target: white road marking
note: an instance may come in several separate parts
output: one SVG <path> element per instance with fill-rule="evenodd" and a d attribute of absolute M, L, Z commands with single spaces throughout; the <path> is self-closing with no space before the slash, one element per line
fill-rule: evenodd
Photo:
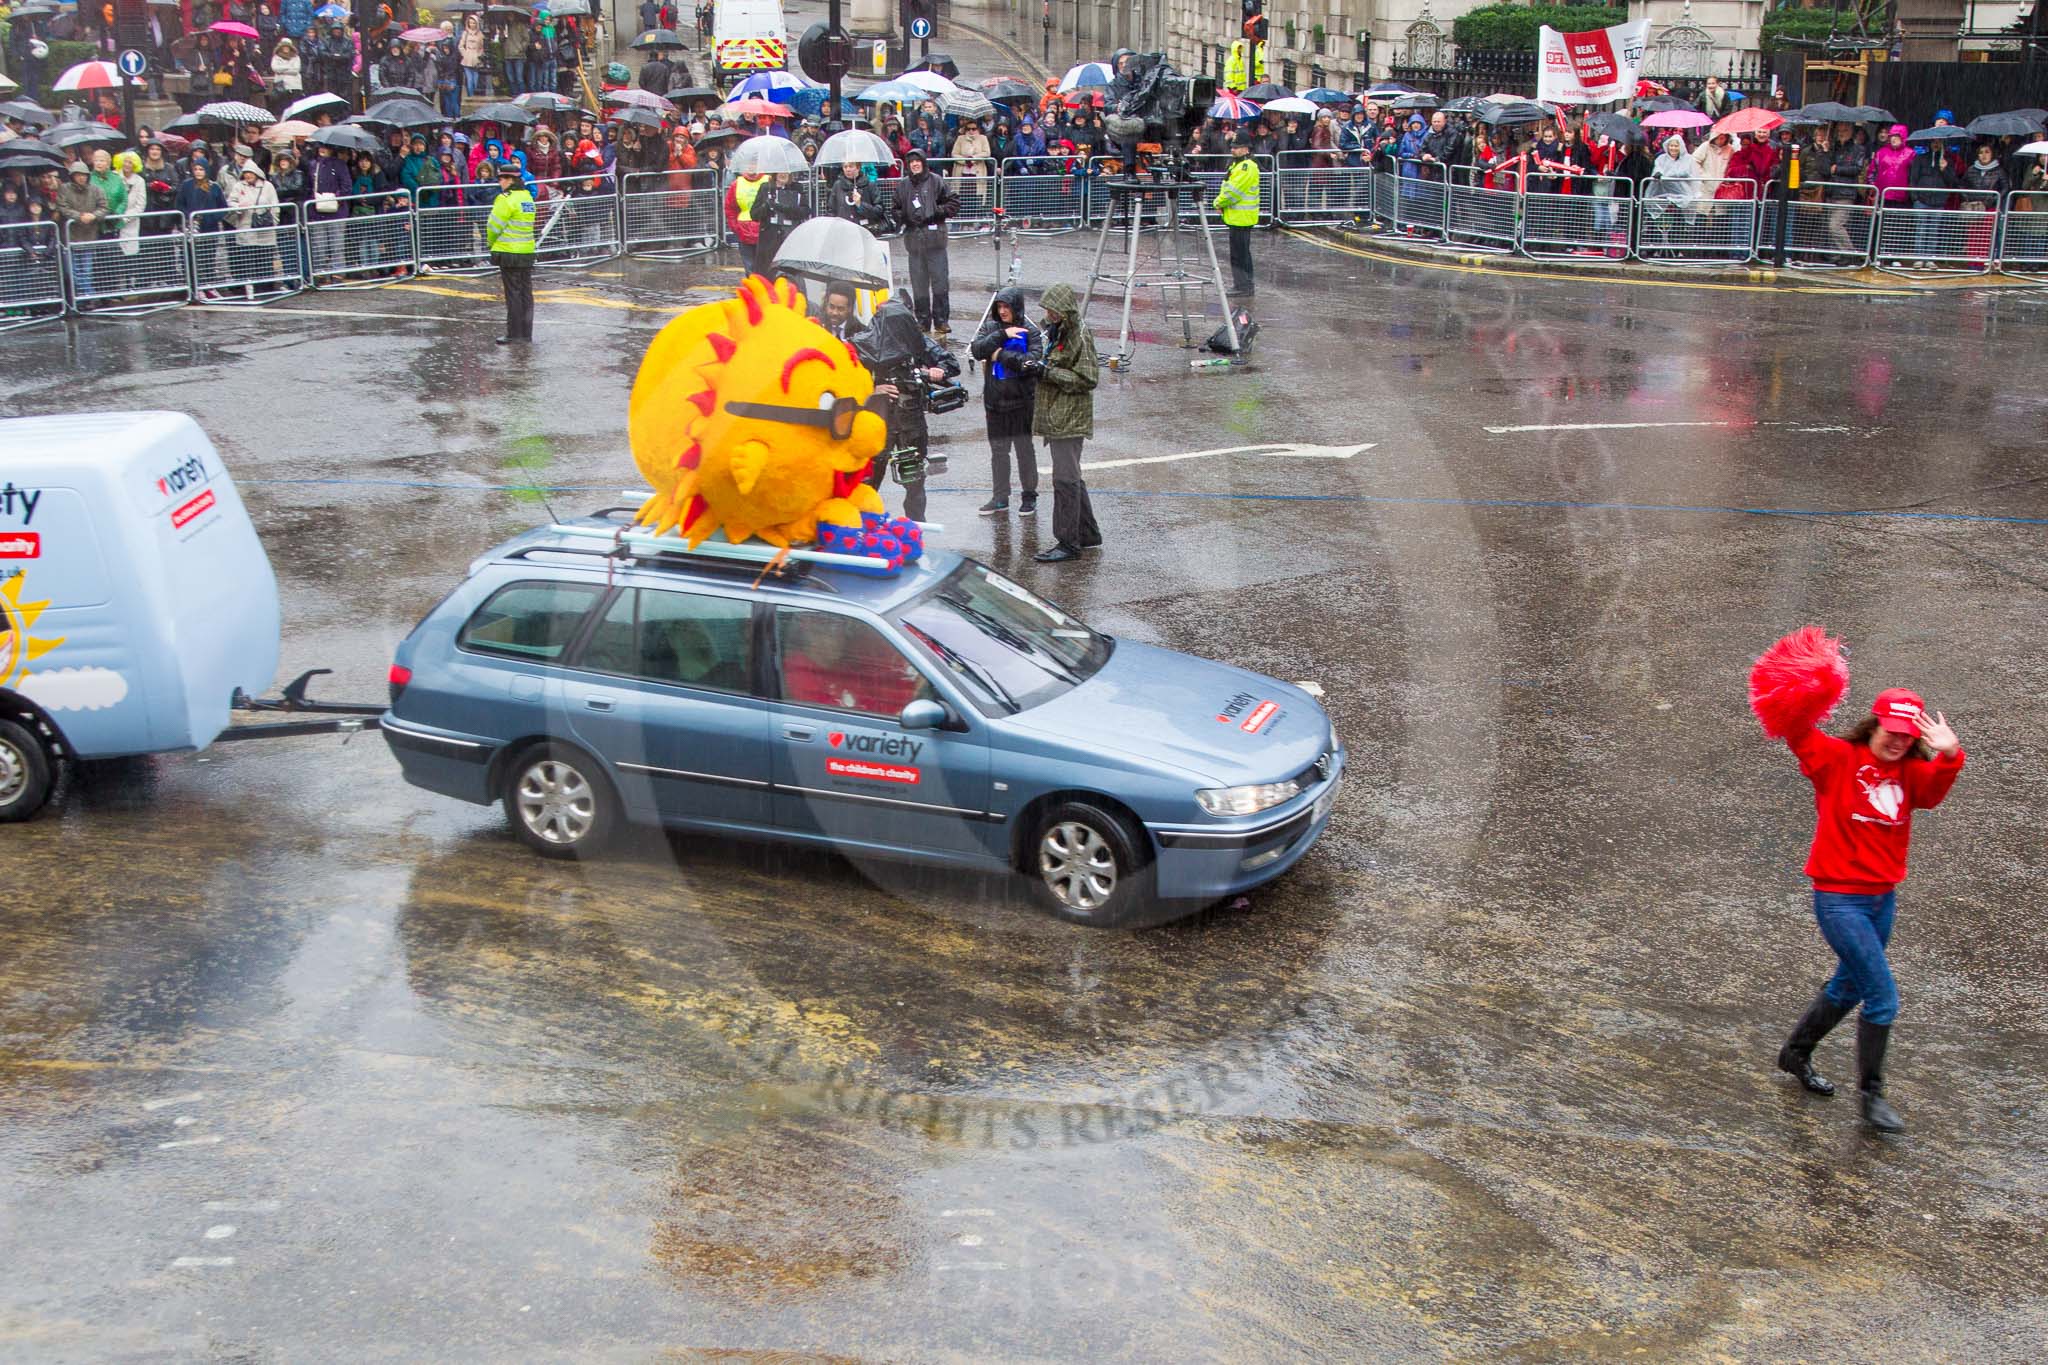
<path fill-rule="evenodd" d="M 274 1213 L 280 1210 L 281 1201 L 273 1199 L 260 1199 L 256 1200 L 215 1200 L 203 1202 L 202 1209 L 208 1212 L 264 1213 Z"/>
<path fill-rule="evenodd" d="M 942 1211 L 940 1216 L 945 1218 L 958 1217 L 993 1217 L 995 1212 L 991 1209 L 981 1208 L 971 1208 L 967 1209 L 947 1209 Z"/>
<path fill-rule="evenodd" d="M 191 1126 L 197 1123 L 197 1119 L 191 1116 L 182 1115 L 177 1117 L 173 1120 L 174 1127 L 182 1128 Z"/>
<path fill-rule="evenodd" d="M 215 1134 L 202 1136 L 190 1139 L 162 1142 L 158 1144 L 158 1150 L 167 1150 L 212 1145 L 220 1143 L 224 1140 L 223 1136 Z"/>
<path fill-rule="evenodd" d="M 1005 1263 L 998 1261 L 970 1261 L 958 1263 L 937 1265 L 933 1268 L 940 1271 L 953 1270 L 1003 1270 L 1008 1268 Z"/>
<path fill-rule="evenodd" d="M 232 1267 L 236 1262 L 233 1256 L 183 1256 L 174 1259 L 171 1265 L 176 1268 L 201 1267 Z"/>
<path fill-rule="evenodd" d="M 984 1239 L 977 1235 L 969 1234 L 956 1238 L 956 1244 L 965 1247 L 977 1247 L 983 1245 Z"/>
<path fill-rule="evenodd" d="M 1523 433 L 1697 427 L 1725 427 L 1735 425 L 1730 420 L 1682 421 L 1587 423 L 1489 426 L 1483 428 L 1488 434 L 1516 434 Z"/>
<path fill-rule="evenodd" d="M 142 1103 L 141 1108 L 146 1111 L 154 1111 L 169 1107 L 198 1101 L 204 1098 L 204 1092 L 189 1092 L 182 1094 L 155 1099 Z"/>
<path fill-rule="evenodd" d="M 1377 447 L 1375 443 L 1341 446 L 1327 446 L 1295 443 L 1269 444 L 1212 449 L 1155 456 L 1081 462 L 1080 468 L 1085 471 L 1177 462 L 1218 456 L 1239 455 L 1294 458 L 1349 459 Z M 1050 466 L 1041 466 L 1041 472 L 1049 471 Z"/>
<path fill-rule="evenodd" d="M 217 1224 L 207 1228 L 203 1235 L 206 1240 L 221 1240 L 234 1235 L 237 1230 L 234 1224 Z"/>

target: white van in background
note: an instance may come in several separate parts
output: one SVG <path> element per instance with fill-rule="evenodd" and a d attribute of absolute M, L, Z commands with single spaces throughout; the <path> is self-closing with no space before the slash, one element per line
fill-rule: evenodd
<path fill-rule="evenodd" d="M 723 92 L 729 79 L 749 72 L 786 69 L 788 56 L 788 32 L 779 0 L 718 0 L 714 13 L 712 83 Z"/>

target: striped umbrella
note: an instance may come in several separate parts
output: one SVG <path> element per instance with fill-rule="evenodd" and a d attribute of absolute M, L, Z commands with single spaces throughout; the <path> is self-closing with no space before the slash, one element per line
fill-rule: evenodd
<path fill-rule="evenodd" d="M 757 72 L 748 76 L 731 89 L 727 99 L 760 98 L 786 105 L 791 103 L 790 97 L 811 87 L 810 83 L 785 70 Z"/>
<path fill-rule="evenodd" d="M 941 112 L 947 115 L 969 119 L 979 119 L 993 117 L 995 110 L 993 103 L 978 91 L 961 88 L 956 88 L 941 94 L 938 101 Z"/>
<path fill-rule="evenodd" d="M 1062 78 L 1058 87 L 1059 91 L 1066 92 L 1085 87 L 1108 86 L 1114 78 L 1114 72 L 1103 62 L 1084 62 L 1069 69 Z"/>
<path fill-rule="evenodd" d="M 1226 91 L 1218 94 L 1208 109 L 1209 118 L 1239 121 L 1253 119 L 1259 115 L 1260 109 L 1258 105 L 1232 92 Z"/>
<path fill-rule="evenodd" d="M 51 86 L 52 91 L 88 91 L 104 89 L 118 89 L 122 82 L 121 73 L 112 61 L 95 60 L 81 63 L 64 71 Z M 134 81 L 134 85 L 141 85 L 142 81 Z"/>

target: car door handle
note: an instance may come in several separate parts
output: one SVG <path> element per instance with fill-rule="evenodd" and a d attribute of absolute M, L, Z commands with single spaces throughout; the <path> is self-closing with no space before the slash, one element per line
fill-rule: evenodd
<path fill-rule="evenodd" d="M 605 695 L 591 695 L 586 697 L 584 703 L 587 709 L 600 712 L 612 712 L 615 707 L 615 699 Z"/>
<path fill-rule="evenodd" d="M 786 725 L 782 728 L 786 738 L 798 741 L 807 741 L 813 738 L 816 732 L 814 728 L 808 726 Z"/>

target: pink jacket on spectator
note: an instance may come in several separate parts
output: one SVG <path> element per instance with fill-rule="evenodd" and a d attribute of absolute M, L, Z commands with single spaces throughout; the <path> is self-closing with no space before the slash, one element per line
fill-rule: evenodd
<path fill-rule="evenodd" d="M 1879 203 L 1899 205 L 1908 203 L 1904 189 L 1915 153 L 1909 145 L 1893 148 L 1887 144 L 1872 151 L 1868 171 L 1868 182 L 1879 189 Z M 1894 124 L 1888 134 L 1904 138 L 1909 130 L 1902 124 Z"/>

